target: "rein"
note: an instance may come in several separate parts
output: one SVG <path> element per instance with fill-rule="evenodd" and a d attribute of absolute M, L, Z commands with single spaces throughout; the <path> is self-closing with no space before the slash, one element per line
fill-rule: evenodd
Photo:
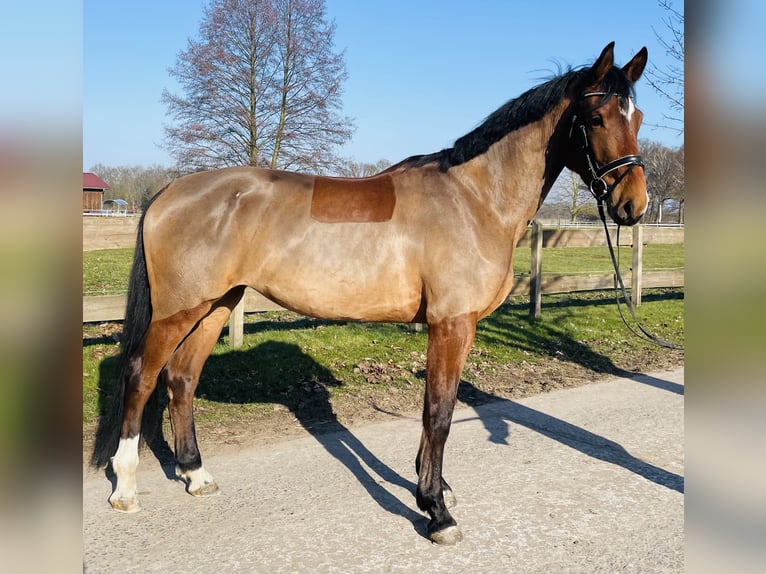
<path fill-rule="evenodd" d="M 618 295 L 616 299 L 618 312 L 627 328 L 636 336 L 664 348 L 684 351 L 684 347 L 660 338 L 648 332 L 641 324 L 636 315 L 635 310 L 627 293 L 619 268 L 619 264 L 615 255 L 607 224 L 604 208 L 604 202 L 622 180 L 626 176 L 637 166 L 644 167 L 642 155 L 635 154 L 623 156 L 599 167 L 594 155 L 587 136 L 587 130 L 584 121 L 578 119 L 576 114 L 572 121 L 572 129 L 577 125 L 582 138 L 582 144 L 591 178 L 589 188 L 597 203 L 599 215 L 605 232 L 611 260 L 615 271 L 616 280 L 624 301 L 638 329 L 631 326 L 623 313 Z M 629 167 L 617 177 L 611 185 L 607 184 L 603 176 L 621 167 Z M 604 92 L 590 92 L 582 95 L 581 99 L 593 96 L 599 96 L 609 98 L 616 94 Z M 617 240 L 619 245 L 620 225 L 617 229 Z"/>
<path fill-rule="evenodd" d="M 628 329 L 636 336 L 662 347 L 675 350 L 684 350 L 684 347 L 665 340 L 654 335 L 649 332 L 643 327 L 638 319 L 631 301 L 627 294 L 616 257 L 607 225 L 602 199 L 597 198 L 598 212 L 604 228 L 611 259 L 615 272 L 616 280 L 624 301 L 638 329 L 637 331 L 627 320 L 620 305 L 620 299 L 618 295 L 616 298 L 617 308 L 621 318 Z M 620 227 L 618 224 L 617 231 L 617 241 L 619 246 L 619 239 Z"/>

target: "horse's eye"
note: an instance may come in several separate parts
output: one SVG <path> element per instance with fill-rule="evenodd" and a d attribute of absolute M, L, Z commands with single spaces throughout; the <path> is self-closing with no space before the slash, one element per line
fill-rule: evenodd
<path fill-rule="evenodd" d="M 596 127 L 603 126 L 603 119 L 601 115 L 596 115 L 591 118 L 591 122 L 592 126 Z"/>

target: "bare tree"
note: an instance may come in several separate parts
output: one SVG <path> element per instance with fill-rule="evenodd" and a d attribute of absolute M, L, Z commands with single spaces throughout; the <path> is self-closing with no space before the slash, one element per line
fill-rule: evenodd
<path fill-rule="evenodd" d="M 277 52 L 282 74 L 278 85 L 279 99 L 279 113 L 270 166 L 295 167 L 319 170 L 332 164 L 335 158 L 333 150 L 350 139 L 352 131 L 351 119 L 338 116 L 342 91 L 342 81 L 347 78 L 343 55 L 332 53 L 332 39 L 335 29 L 334 23 L 326 24 L 324 20 L 324 0 L 276 0 L 279 31 L 277 35 Z"/>
<path fill-rule="evenodd" d="M 188 170 L 241 165 L 321 171 L 339 162 L 334 150 L 350 138 L 353 127 L 351 120 L 340 115 L 342 83 L 347 78 L 343 54 L 333 52 L 334 24 L 325 20 L 324 0 L 213 0 L 203 15 L 198 40 L 189 40 L 187 49 L 180 53 L 170 73 L 181 85 L 184 95 L 176 95 L 165 90 L 162 97 L 175 124 L 166 127 L 166 147 L 179 165 Z"/>
<path fill-rule="evenodd" d="M 576 223 L 580 221 L 598 220 L 598 212 L 588 187 L 584 185 L 579 175 L 569 170 L 565 169 L 558 178 L 550 194 L 546 199 L 538 214 L 538 218 L 547 219 L 559 219 L 566 218 L 568 223 Z"/>
<path fill-rule="evenodd" d="M 127 200 L 130 211 L 138 211 L 144 208 L 147 202 L 165 185 L 178 175 L 175 171 L 156 165 L 148 167 L 136 166 L 106 166 L 102 164 L 96 164 L 89 169 L 110 185 L 110 189 L 105 192 L 105 199 L 122 199 Z"/>
<path fill-rule="evenodd" d="M 648 141 L 642 141 L 640 145 L 645 164 L 647 184 L 647 191 L 649 195 L 649 206 L 643 221 L 650 223 L 663 223 L 664 212 L 668 209 L 677 210 L 679 223 L 683 220 L 684 182 L 684 162 L 683 147 L 677 149 L 669 148 L 659 143 Z"/>
<path fill-rule="evenodd" d="M 368 177 L 379 173 L 392 165 L 390 161 L 382 159 L 373 164 L 371 163 L 357 162 L 349 160 L 338 166 L 337 174 L 346 177 L 353 177 L 357 178 L 364 177 Z"/>
<path fill-rule="evenodd" d="M 676 185 L 677 189 L 676 193 L 677 207 L 678 211 L 677 216 L 677 223 L 682 224 L 684 223 L 685 191 L 685 146 L 683 144 L 675 153 L 677 167 L 676 174 Z"/>
<path fill-rule="evenodd" d="M 673 114 L 663 114 L 669 125 L 662 126 L 675 130 L 681 135 L 684 130 L 684 59 L 685 55 L 684 46 L 684 22 L 683 3 L 680 11 L 674 8 L 671 0 L 659 0 L 659 5 L 666 11 L 666 17 L 662 20 L 666 30 L 661 34 L 654 28 L 655 37 L 671 58 L 671 62 L 662 68 L 651 63 L 645 76 L 649 84 L 664 98 L 669 102 Z"/>

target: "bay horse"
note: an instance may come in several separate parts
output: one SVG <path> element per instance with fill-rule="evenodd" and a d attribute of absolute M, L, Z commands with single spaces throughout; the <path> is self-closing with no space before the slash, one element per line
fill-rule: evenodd
<path fill-rule="evenodd" d="M 636 137 L 643 118 L 634 103 L 634 86 L 647 64 L 647 51 L 644 47 L 622 68 L 614 66 L 614 41 L 605 47 L 592 66 L 569 70 L 511 100 L 446 150 L 408 158 L 372 177 L 355 179 L 326 177 L 249 167 L 226 168 L 179 177 L 157 194 L 140 219 L 135 256 L 130 281 L 115 404 L 116 420 L 94 450 L 92 462 L 98 466 L 111 463 L 117 481 L 109 500 L 115 511 L 139 511 L 136 475 L 143 412 L 161 375 L 167 386 L 177 471 L 192 496 L 216 494 L 217 482 L 203 466 L 195 434 L 192 400 L 203 366 L 247 285 L 280 305 L 304 315 L 331 320 L 428 323 L 426 382 L 420 444 L 415 463 L 417 474 L 416 503 L 430 518 L 428 534 L 435 543 L 454 544 L 463 536 L 448 509 L 456 500 L 442 473 L 445 442 L 449 433 L 459 380 L 475 335 L 476 324 L 504 302 L 512 287 L 514 248 L 564 166 L 579 174 L 617 225 L 635 225 L 648 206 L 646 183 Z"/>

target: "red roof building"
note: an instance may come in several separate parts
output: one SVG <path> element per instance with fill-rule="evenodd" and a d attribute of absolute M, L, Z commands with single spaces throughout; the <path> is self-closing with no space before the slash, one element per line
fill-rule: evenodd
<path fill-rule="evenodd" d="M 103 191 L 106 189 L 110 189 L 110 186 L 96 175 L 90 172 L 83 172 L 83 190 L 96 190 Z"/>
<path fill-rule="evenodd" d="M 89 172 L 83 172 L 83 212 L 101 212 L 103 208 L 104 191 L 111 187 L 96 175 Z"/>

